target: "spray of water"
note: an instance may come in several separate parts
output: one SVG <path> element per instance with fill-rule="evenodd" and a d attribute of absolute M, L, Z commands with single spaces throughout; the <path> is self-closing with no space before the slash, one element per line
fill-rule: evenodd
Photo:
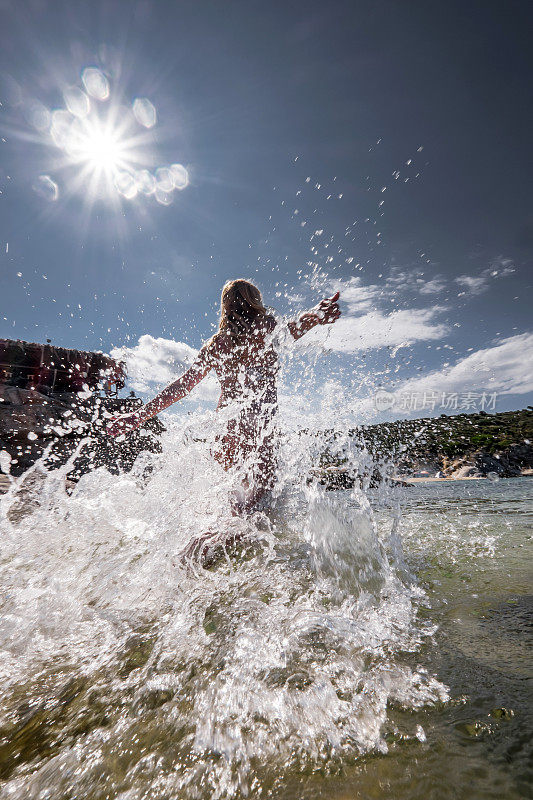
<path fill-rule="evenodd" d="M 211 450 L 221 422 L 210 412 L 185 421 L 173 417 L 163 438 L 163 453 L 140 455 L 130 473 L 112 476 L 102 468 L 83 476 L 69 496 L 64 487 L 69 465 L 48 474 L 38 464 L 25 480 L 25 497 L 18 482 L 2 500 L 2 614 L 0 624 L 0 677 L 3 698 L 1 777 L 6 798 L 59 798 L 225 798 L 274 792 L 284 776 L 335 766 L 370 751 L 385 752 L 389 705 L 415 708 L 447 697 L 445 688 L 413 663 L 412 655 L 431 632 L 416 616 L 421 593 L 404 567 L 397 531 L 378 533 L 368 489 L 370 456 L 358 448 L 339 416 L 336 438 L 319 433 L 315 424 L 304 433 L 291 416 L 286 388 L 280 416 L 282 439 L 278 480 L 268 507 L 242 518 L 231 511 L 236 478 L 213 461 Z M 363 476 L 352 491 L 328 492 L 309 475 L 328 439 L 330 450 Z M 207 535 L 212 543 L 208 570 L 196 557 L 191 542 Z"/>

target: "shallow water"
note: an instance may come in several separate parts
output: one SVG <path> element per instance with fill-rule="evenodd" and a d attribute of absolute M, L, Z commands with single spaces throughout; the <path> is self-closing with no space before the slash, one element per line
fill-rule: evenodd
<path fill-rule="evenodd" d="M 2 499 L 2 561 L 0 770 L 1 796 L 34 800 L 252 797 L 291 798 L 525 798 L 532 733 L 529 656 L 531 640 L 531 512 L 529 479 L 431 484 L 386 492 L 327 492 L 302 480 L 313 449 L 286 447 L 283 474 L 271 509 L 245 520 L 230 516 L 231 477 L 220 471 L 194 429 L 176 426 L 166 435 L 165 450 L 174 456 L 137 464 L 133 474 L 115 477 L 100 471 L 84 477 L 69 498 L 64 492 L 61 470 L 39 479 L 22 513 L 6 515 L 17 501 L 13 494 Z M 202 532 L 244 535 L 246 540 L 207 570 L 180 561 L 179 554 L 192 536 Z"/>
<path fill-rule="evenodd" d="M 422 663 L 449 688 L 451 701 L 440 709 L 425 709 L 420 720 L 428 739 L 412 756 L 416 763 L 408 764 L 402 746 L 388 756 L 389 765 L 385 768 L 394 788 L 374 795 L 369 788 L 365 797 L 427 797 L 523 798 L 531 796 L 532 772 L 533 701 L 531 693 L 533 629 L 533 484 L 528 477 L 494 482 L 486 480 L 420 484 L 405 490 L 401 530 L 406 559 L 428 599 L 422 612 L 439 627 L 434 638 L 421 650 Z M 373 767 L 369 772 L 382 784 Z"/>

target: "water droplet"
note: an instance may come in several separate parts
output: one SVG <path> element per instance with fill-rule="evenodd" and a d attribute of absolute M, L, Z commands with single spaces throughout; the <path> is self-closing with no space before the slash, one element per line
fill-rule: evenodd
<path fill-rule="evenodd" d="M 0 453 L 0 471 L 5 474 L 9 474 L 10 471 L 11 457 L 8 451 L 2 450 Z"/>

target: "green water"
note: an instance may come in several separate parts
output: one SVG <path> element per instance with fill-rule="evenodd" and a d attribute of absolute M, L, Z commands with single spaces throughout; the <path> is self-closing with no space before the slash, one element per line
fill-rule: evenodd
<path fill-rule="evenodd" d="M 427 593 L 428 604 L 420 610 L 439 627 L 433 639 L 420 653 L 428 670 L 449 686 L 451 701 L 441 707 L 409 713 L 412 726 L 423 725 L 427 741 L 395 741 L 386 756 L 366 759 L 339 788 L 339 797 L 384 798 L 472 798 L 524 798 L 532 796 L 533 756 L 533 535 L 532 482 L 525 478 L 499 481 L 467 481 L 420 484 L 406 490 L 401 528 L 406 561 Z M 391 718 L 402 718 L 402 712 L 393 708 Z"/>

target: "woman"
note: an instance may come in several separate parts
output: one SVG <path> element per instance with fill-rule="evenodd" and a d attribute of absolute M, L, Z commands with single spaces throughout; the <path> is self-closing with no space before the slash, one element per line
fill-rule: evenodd
<path fill-rule="evenodd" d="M 278 323 L 264 308 L 260 291 L 253 284 L 243 279 L 227 282 L 222 291 L 219 331 L 202 348 L 193 364 L 184 374 L 138 411 L 112 420 L 107 429 L 110 435 L 115 436 L 135 429 L 149 419 L 184 397 L 213 369 L 216 373 L 222 389 L 217 409 L 225 409 L 229 417 L 224 435 L 219 438 L 214 456 L 226 470 L 236 467 L 240 473 L 244 491 L 238 503 L 233 504 L 236 512 L 249 512 L 273 485 L 276 467 L 274 422 L 277 409 L 277 393 L 276 380 L 278 360 L 272 341 L 272 335 Z M 298 339 L 318 324 L 333 324 L 340 316 L 338 291 L 333 297 L 324 299 L 315 309 L 302 315 L 297 321 L 288 323 L 288 330 L 294 339 Z"/>

